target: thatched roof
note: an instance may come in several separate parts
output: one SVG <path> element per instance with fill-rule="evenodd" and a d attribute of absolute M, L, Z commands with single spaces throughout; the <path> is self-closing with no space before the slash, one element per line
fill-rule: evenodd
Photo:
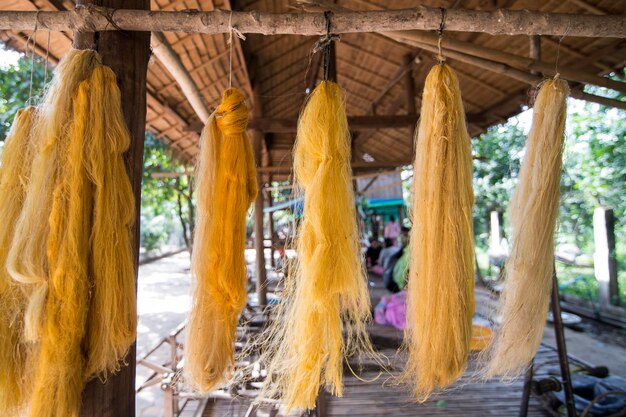
<path fill-rule="evenodd" d="M 435 54 L 375 33 L 343 34 L 336 46 L 336 66 L 338 82 L 344 88 L 348 115 L 360 116 L 377 115 L 402 115 L 407 113 L 407 84 L 403 72 L 410 70 L 414 80 L 416 105 L 419 111 L 421 89 L 426 73 L 435 62 Z M 250 34 L 245 41 L 234 40 L 232 84 L 245 92 L 251 104 L 252 84 L 256 84 L 263 118 L 296 119 L 308 89 L 321 77 L 320 59 L 310 55 L 317 38 L 288 35 L 267 36 Z M 202 123 L 177 82 L 159 59 L 153 56 L 149 64 L 147 128 L 169 144 L 182 160 L 193 161 L 198 150 L 198 131 Z M 471 133 L 475 135 L 517 113 L 529 102 L 530 85 L 504 75 L 448 58 L 448 62 L 458 71 Z M 228 35 L 166 33 L 166 38 L 193 79 L 209 108 L 215 108 L 222 92 L 228 86 L 229 62 Z M 626 66 L 626 40 L 609 38 L 579 38 L 572 33 L 562 39 L 559 55 L 559 66 L 599 75 L 605 74 Z M 598 14 L 618 14 L 626 12 L 626 0 L 431 0 L 418 3 L 438 7 L 489 10 L 500 8 L 537 10 L 551 12 Z M 371 160 L 372 166 L 401 165 L 411 160 L 413 141 L 408 127 L 362 130 L 355 132 L 353 145 L 355 161 L 364 164 Z M 446 33 L 448 37 L 526 57 L 529 57 L 529 36 L 493 36 L 476 33 Z M 291 148 L 296 134 L 284 132 L 266 134 L 265 165 L 287 167 L 291 165 Z M 229 0 L 151 0 L 153 10 L 231 9 Z M 0 3 L 0 10 L 56 10 L 73 8 L 71 0 L 9 0 Z M 380 0 L 338 0 L 337 6 L 355 10 L 414 7 L 416 2 L 401 0 L 391 2 Z M 289 1 L 267 0 L 240 0 L 234 5 L 236 10 L 289 11 Z M 71 45 L 72 33 L 52 33 L 49 53 L 51 62 L 57 62 Z M 544 35 L 541 40 L 542 61 L 552 63 L 556 60 L 559 38 Z M 9 46 L 24 51 L 29 32 L 3 31 L 0 36 Z M 37 52 L 45 56 L 48 32 L 39 31 L 36 38 Z"/>

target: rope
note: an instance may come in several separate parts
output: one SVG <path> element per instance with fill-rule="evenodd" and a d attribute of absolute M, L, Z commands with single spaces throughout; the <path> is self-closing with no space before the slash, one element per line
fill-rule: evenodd
<path fill-rule="evenodd" d="M 568 25 L 564 33 L 560 38 L 558 43 L 555 64 L 555 74 L 554 79 L 557 79 L 560 75 L 558 71 L 558 67 L 560 52 L 560 50 L 562 42 L 568 33 L 570 29 L 570 26 L 568 22 Z"/>
<path fill-rule="evenodd" d="M 28 104 L 31 105 L 32 99 L 32 94 L 34 75 L 34 59 L 35 51 L 36 35 L 38 28 L 38 19 L 40 11 L 41 10 L 37 10 L 35 20 L 35 25 L 34 30 L 27 40 L 27 50 L 29 45 L 32 38 L 31 57 L 31 67 L 30 76 L 29 93 Z"/>
<path fill-rule="evenodd" d="M 437 58 L 440 64 L 443 64 L 445 61 L 445 57 L 443 56 L 442 49 L 442 45 L 441 47 L 442 42 L 445 25 L 446 15 L 446 9 L 444 8 L 440 8 L 441 14 L 441 20 L 439 28 L 437 31 L 438 35 L 438 53 Z"/>
<path fill-rule="evenodd" d="M 232 88 L 232 65 L 233 37 L 233 33 L 240 39 L 245 41 L 246 39 L 245 35 L 235 27 L 232 24 L 232 17 L 233 13 L 231 9 L 229 16 L 229 20 L 228 25 L 229 36 L 227 42 L 229 46 L 229 89 Z"/>

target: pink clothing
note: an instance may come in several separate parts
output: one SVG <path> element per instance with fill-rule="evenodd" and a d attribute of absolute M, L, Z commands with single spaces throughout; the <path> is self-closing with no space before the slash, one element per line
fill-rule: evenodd
<path fill-rule="evenodd" d="M 393 221 L 395 222 L 389 222 L 385 225 L 384 232 L 384 238 L 388 238 L 393 240 L 397 239 L 401 232 L 401 228 L 398 222 Z"/>
<path fill-rule="evenodd" d="M 383 296 L 378 304 L 375 308 L 375 322 L 384 325 L 390 325 L 401 330 L 404 330 L 406 323 L 406 299 L 407 291 L 403 291 L 390 296 Z"/>

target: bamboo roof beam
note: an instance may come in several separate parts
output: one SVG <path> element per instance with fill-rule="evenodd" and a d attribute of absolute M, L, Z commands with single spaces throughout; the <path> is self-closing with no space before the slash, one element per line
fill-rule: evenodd
<path fill-rule="evenodd" d="M 41 30 L 64 31 L 82 31 L 86 32 L 124 30 L 128 31 L 177 32 L 196 32 L 209 34 L 229 33 L 233 27 L 244 33 L 257 33 L 267 35 L 287 34 L 312 35 L 322 35 L 326 33 L 324 13 L 270 13 L 255 11 L 242 12 L 217 10 L 208 12 L 192 11 L 174 11 L 114 10 L 91 6 L 82 6 L 73 11 L 48 12 L 6 11 L 0 12 L 0 30 L 32 30 L 36 24 Z M 453 31 L 487 33 L 493 35 L 545 35 L 562 36 L 572 33 L 579 37 L 626 37 L 626 15 L 588 15 L 500 9 L 493 11 L 482 11 L 459 9 L 446 9 L 446 30 Z M 334 13 L 332 20 L 333 33 L 384 32 L 415 30 L 438 30 L 442 19 L 441 9 L 424 6 L 410 9 L 362 11 L 341 11 Z"/>
<path fill-rule="evenodd" d="M 356 131 L 378 129 L 388 129 L 412 127 L 416 124 L 418 117 L 415 113 L 410 115 L 395 115 L 385 116 L 387 115 L 348 116 L 348 122 L 351 130 Z M 257 118 L 252 117 L 249 121 L 248 126 L 249 129 L 256 129 L 266 133 L 291 133 L 296 132 L 297 122 L 297 118 L 269 118 L 265 117 Z M 184 131 L 197 131 L 201 126 L 195 123 L 184 128 Z"/>
<path fill-rule="evenodd" d="M 170 73 L 179 85 L 185 97 L 201 121 L 204 122 L 210 117 L 210 111 L 197 85 L 177 54 L 173 49 L 164 35 L 158 32 L 153 32 L 151 39 L 152 49 L 154 54 Z"/>
<path fill-rule="evenodd" d="M 553 75 L 555 71 L 555 65 L 530 58 L 462 41 L 452 38 L 444 36 L 442 40 L 442 48 L 448 50 L 452 50 L 479 57 L 499 62 L 529 70 L 543 73 L 547 75 Z M 575 81 L 607 88 L 626 93 L 626 83 L 583 71 L 573 69 L 560 65 L 559 70 L 561 77 L 570 81 Z M 403 32 L 387 33 L 385 35 L 393 38 L 400 42 L 408 42 L 420 47 L 420 44 L 437 45 L 438 41 L 438 34 L 423 32 L 411 31 L 409 32 Z"/>
<path fill-rule="evenodd" d="M 474 56 L 455 51 L 445 51 L 444 55 L 450 58 L 493 72 L 504 75 L 510 78 L 535 86 L 543 81 L 545 78 L 539 75 L 534 75 L 518 69 L 510 67 L 505 64 Z M 579 90 L 572 89 L 570 93 L 571 97 L 608 106 L 614 107 L 626 110 L 626 102 L 615 99 L 607 98 L 583 92 Z M 437 52 L 437 46 L 425 45 L 422 47 L 433 52 Z"/>

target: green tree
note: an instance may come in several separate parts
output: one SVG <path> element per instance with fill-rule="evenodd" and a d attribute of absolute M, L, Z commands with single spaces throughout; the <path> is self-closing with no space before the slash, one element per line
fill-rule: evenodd
<path fill-rule="evenodd" d="M 178 230 L 187 248 L 191 251 L 195 224 L 194 183 L 192 175 L 186 175 L 192 168 L 173 157 L 167 145 L 160 141 L 150 134 L 146 134 L 144 157 L 144 167 L 142 187 L 141 224 L 141 237 L 142 247 L 149 251 L 157 248 L 167 242 L 170 236 Z M 179 173 L 180 175 L 168 177 L 158 176 L 158 173 Z"/>
<path fill-rule="evenodd" d="M 489 227 L 488 219 L 491 211 L 505 211 L 517 178 L 520 166 L 521 157 L 526 137 L 523 131 L 516 121 L 512 120 L 505 124 L 491 127 L 472 142 L 474 160 L 473 169 L 473 181 L 475 197 L 474 220 L 475 233 L 477 237 L 476 244 L 482 247 L 486 246 Z"/>
<path fill-rule="evenodd" d="M 29 97 L 31 90 L 31 58 L 23 55 L 18 60 L 17 64 L 8 66 L 0 69 L 0 142 L 3 143 L 10 128 L 15 115 L 19 109 L 25 107 L 28 103 Z M 45 83 L 45 65 L 36 57 L 33 63 L 32 84 L 32 103 L 36 105 L 38 96 L 42 93 Z M 5 50 L 0 45 L 0 51 Z"/>

